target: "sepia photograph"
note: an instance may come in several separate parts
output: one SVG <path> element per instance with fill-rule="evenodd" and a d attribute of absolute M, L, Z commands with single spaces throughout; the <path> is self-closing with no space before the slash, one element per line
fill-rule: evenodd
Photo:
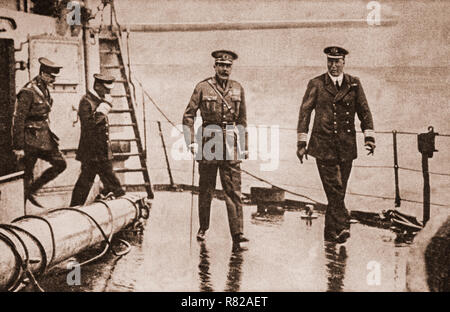
<path fill-rule="evenodd" d="M 380 292 L 450 292 L 450 35 L 450 0 L 433 0 L 0 0 L 0 292 L 94 292 L 161 293 L 172 306 L 166 310 L 231 310 L 239 308 L 258 310 L 276 306 L 273 293 Z"/>

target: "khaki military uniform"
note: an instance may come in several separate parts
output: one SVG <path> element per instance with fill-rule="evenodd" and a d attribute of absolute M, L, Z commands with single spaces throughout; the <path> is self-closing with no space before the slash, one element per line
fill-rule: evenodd
<path fill-rule="evenodd" d="M 25 170 L 24 175 L 26 191 L 33 193 L 60 174 L 66 167 L 66 163 L 58 148 L 58 137 L 50 130 L 48 117 L 52 107 L 53 101 L 50 95 L 48 88 L 36 77 L 22 88 L 18 93 L 13 123 L 13 149 L 18 150 L 24 150 L 25 154 L 24 160 Z M 33 183 L 33 170 L 36 162 L 39 158 L 49 162 L 53 166 L 48 169 L 37 179 Z"/>
<path fill-rule="evenodd" d="M 203 122 L 198 132 L 199 152 L 196 157 L 199 162 L 199 173 L 200 177 L 199 184 L 200 191 L 199 198 L 199 215 L 200 229 L 205 231 L 209 228 L 210 210 L 211 203 L 216 184 L 217 169 L 219 170 L 222 187 L 224 191 L 225 200 L 227 208 L 230 231 L 232 236 L 243 234 L 243 218 L 241 192 L 240 154 L 247 149 L 247 141 L 242 131 L 231 131 L 238 128 L 243 129 L 247 127 L 244 89 L 239 83 L 233 80 L 228 80 L 226 86 L 221 86 L 215 77 L 204 80 L 196 86 L 183 116 L 183 121 L 185 137 L 188 144 L 194 142 L 194 119 L 199 109 Z M 213 157 L 203 149 L 214 136 L 218 136 L 222 138 L 223 145 L 218 157 Z M 231 136 L 234 140 L 226 141 Z M 213 147 L 212 152 L 217 152 Z M 233 142 L 230 147 L 229 141 Z"/>

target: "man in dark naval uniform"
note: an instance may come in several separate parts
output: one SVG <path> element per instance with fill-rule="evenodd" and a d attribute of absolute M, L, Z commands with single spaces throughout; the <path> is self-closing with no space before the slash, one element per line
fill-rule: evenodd
<path fill-rule="evenodd" d="M 217 169 L 219 170 L 221 182 L 224 193 L 228 216 L 229 226 L 233 241 L 233 247 L 240 247 L 240 243 L 249 241 L 243 234 L 243 217 L 241 193 L 241 178 L 240 165 L 241 159 L 248 157 L 248 144 L 246 138 L 246 107 L 244 90 L 239 83 L 229 78 L 232 68 L 233 61 L 238 58 L 237 54 L 231 51 L 224 50 L 212 51 L 212 55 L 215 59 L 215 76 L 204 80 L 197 84 L 185 111 L 183 117 L 183 125 L 186 142 L 199 163 L 199 220 L 200 226 L 197 236 L 198 241 L 203 241 L 209 227 L 211 203 L 216 184 Z M 194 142 L 194 119 L 199 109 L 203 123 L 197 134 L 197 142 Z M 218 144 L 207 150 L 211 140 L 217 140 Z"/>
<path fill-rule="evenodd" d="M 112 160 L 113 159 L 111 145 L 109 137 L 109 122 L 107 116 L 112 107 L 110 96 L 111 89 L 114 87 L 114 77 L 98 74 L 94 74 L 95 79 L 93 91 L 89 91 L 84 95 L 80 101 L 78 113 L 80 118 L 81 128 L 81 133 L 78 150 L 75 158 L 81 162 L 81 172 L 73 191 L 70 206 L 76 206 L 84 204 L 92 186 L 96 175 L 99 175 L 104 187 L 102 191 L 103 194 L 113 193 L 115 197 L 123 196 L 125 192 L 122 188 L 119 180 L 113 171 Z"/>
<path fill-rule="evenodd" d="M 333 46 L 324 49 L 327 59 L 328 72 L 309 81 L 300 110 L 298 124 L 297 155 L 301 163 L 307 154 L 315 157 L 320 176 L 328 201 L 325 223 L 325 239 L 341 243 L 345 242 L 350 235 L 349 214 L 345 206 L 344 201 L 348 180 L 352 166 L 352 162 L 357 156 L 355 124 L 355 113 L 361 122 L 361 128 L 364 134 L 366 149 L 373 155 L 375 147 L 374 128 L 372 116 L 359 78 L 343 73 L 345 62 L 345 56 L 349 53 L 344 48 Z M 307 135 L 309 128 L 311 113 L 315 109 L 315 117 L 312 132 L 307 150 Z"/>
<path fill-rule="evenodd" d="M 54 83 L 62 67 L 58 65 L 46 58 L 42 57 L 38 59 L 40 66 L 39 75 L 25 85 L 18 93 L 14 117 L 13 118 L 13 151 L 18 158 L 23 158 L 24 170 L 25 197 L 34 205 L 42 208 L 42 205 L 35 199 L 35 193 L 44 185 L 58 176 L 66 167 L 66 162 L 58 148 L 58 137 L 49 129 L 49 116 L 53 103 L 48 87 Z M 33 172 L 37 159 L 42 159 L 50 163 L 52 166 L 43 172 L 41 176 L 33 181 Z"/>

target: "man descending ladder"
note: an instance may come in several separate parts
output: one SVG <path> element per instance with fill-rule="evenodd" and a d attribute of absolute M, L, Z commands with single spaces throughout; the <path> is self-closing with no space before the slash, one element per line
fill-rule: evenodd
<path fill-rule="evenodd" d="M 126 128 L 120 134 L 125 134 L 128 138 L 115 138 L 111 139 L 112 146 L 125 142 L 130 142 L 131 151 L 127 152 L 113 152 L 113 158 L 124 158 L 128 157 L 135 158 L 139 163 L 138 167 L 114 169 L 115 173 L 141 173 L 143 178 L 139 178 L 142 182 L 132 184 L 126 183 L 122 183 L 122 187 L 128 192 L 146 192 L 149 199 L 154 197 L 147 166 L 146 159 L 138 126 L 135 109 L 131 94 L 130 85 L 125 69 L 122 53 L 120 38 L 114 32 L 106 34 L 101 34 L 99 39 L 100 51 L 100 70 L 102 74 L 106 74 L 115 77 L 116 88 L 113 90 L 120 90 L 120 94 L 113 92 L 111 95 L 114 100 L 114 108 L 109 113 L 111 115 L 111 121 L 120 121 L 110 123 L 111 133 L 116 134 L 113 128 Z M 135 175 L 130 175 L 130 178 L 135 178 Z M 133 131 L 129 131 L 131 126 Z"/>
<path fill-rule="evenodd" d="M 152 199 L 154 196 L 147 167 L 146 160 L 138 127 L 136 114 L 132 100 L 128 77 L 127 77 L 122 56 L 120 41 L 118 37 L 114 34 L 102 34 L 99 40 L 100 50 L 100 69 L 101 75 L 108 76 L 115 79 L 115 87 L 111 93 L 111 98 L 114 103 L 108 113 L 109 121 L 109 136 L 117 133 L 112 129 L 121 127 L 127 130 L 131 127 L 134 131 L 123 131 L 119 134 L 126 134 L 127 138 L 120 137 L 120 139 L 116 137 L 109 139 L 110 146 L 112 146 L 112 155 L 113 159 L 126 159 L 130 157 L 139 159 L 139 167 L 129 168 L 119 168 L 113 169 L 113 173 L 141 173 L 140 183 L 129 184 L 122 182 L 121 186 L 124 191 L 131 192 L 146 192 L 148 198 Z M 117 152 L 114 147 L 120 146 L 124 142 L 129 142 L 131 147 L 135 144 L 135 151 Z M 126 119 L 130 120 L 127 122 L 123 121 Z M 117 119 L 121 121 L 116 124 Z M 120 90 L 120 94 L 116 90 Z"/>
<path fill-rule="evenodd" d="M 104 195 L 111 193 L 116 197 L 124 196 L 125 192 L 122 188 L 119 180 L 113 171 L 112 161 L 113 157 L 109 135 L 109 127 L 108 114 L 112 107 L 111 100 L 109 100 L 111 90 L 114 86 L 114 78 L 107 75 L 95 74 L 94 90 L 90 91 L 81 99 L 78 112 L 81 124 L 81 133 L 79 145 L 76 155 L 76 159 L 82 163 L 81 168 L 81 173 L 74 188 L 70 205 L 72 207 L 84 204 L 88 196 L 97 174 L 99 175 L 104 187 L 102 193 Z"/>

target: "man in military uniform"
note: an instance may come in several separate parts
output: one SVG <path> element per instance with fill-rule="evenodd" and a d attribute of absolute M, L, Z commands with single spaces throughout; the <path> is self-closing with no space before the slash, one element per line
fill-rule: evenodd
<path fill-rule="evenodd" d="M 113 157 L 109 135 L 109 122 L 107 116 L 112 107 L 110 94 L 111 90 L 114 86 L 114 77 L 98 74 L 94 74 L 95 79 L 93 90 L 84 95 L 80 101 L 78 113 L 81 125 L 81 134 L 78 149 L 76 153 L 76 159 L 81 162 L 81 172 L 73 191 L 70 206 L 76 206 L 84 204 L 92 186 L 96 175 L 99 175 L 104 187 L 102 191 L 103 194 L 113 193 L 116 198 L 125 194 L 117 177 L 113 171 L 112 162 Z"/>
<path fill-rule="evenodd" d="M 25 85 L 18 93 L 15 112 L 13 119 L 13 151 L 19 159 L 23 157 L 23 162 L 25 167 L 24 172 L 25 196 L 34 206 L 43 207 L 35 198 L 35 193 L 44 185 L 58 176 L 66 167 L 66 162 L 58 148 L 58 137 L 49 129 L 49 116 L 53 103 L 48 87 L 54 83 L 62 67 L 58 65 L 46 58 L 42 57 L 38 59 L 40 66 L 39 75 Z M 42 159 L 50 163 L 52 166 L 43 172 L 41 176 L 33 181 L 33 172 L 37 159 Z"/>
<path fill-rule="evenodd" d="M 357 156 L 355 124 L 355 113 L 361 121 L 361 128 L 364 134 L 366 149 L 373 155 L 375 147 L 374 128 L 372 116 L 359 78 L 343 73 L 345 62 L 345 56 L 349 53 L 344 48 L 334 46 L 323 49 L 327 59 L 328 72 L 309 81 L 299 113 L 298 128 L 297 155 L 301 163 L 307 154 L 315 157 L 320 176 L 328 201 L 325 223 L 325 239 L 341 243 L 345 242 L 350 235 L 349 214 L 345 206 L 344 201 L 348 180 L 352 166 L 352 162 Z M 315 110 L 315 117 L 311 136 L 307 150 L 307 134 L 309 129 L 310 117 L 313 110 Z"/>
<path fill-rule="evenodd" d="M 219 171 L 227 209 L 230 230 L 235 247 L 249 240 L 243 236 L 243 218 L 241 192 L 241 180 L 240 163 L 242 158 L 247 158 L 248 152 L 248 145 L 245 137 L 247 124 L 246 117 L 246 107 L 244 90 L 239 83 L 229 78 L 232 68 L 233 61 L 237 59 L 237 54 L 231 51 L 224 50 L 212 51 L 212 55 L 215 59 L 215 76 L 204 80 L 197 84 L 185 111 L 183 117 L 184 132 L 186 141 L 191 151 L 199 161 L 199 220 L 200 226 L 197 236 L 198 241 L 203 241 L 209 226 L 211 203 L 216 184 L 217 169 Z M 194 142 L 194 119 L 199 109 L 203 122 L 202 126 L 198 133 L 201 138 Z M 208 144 L 213 140 L 219 138 L 219 143 L 208 150 Z"/>

